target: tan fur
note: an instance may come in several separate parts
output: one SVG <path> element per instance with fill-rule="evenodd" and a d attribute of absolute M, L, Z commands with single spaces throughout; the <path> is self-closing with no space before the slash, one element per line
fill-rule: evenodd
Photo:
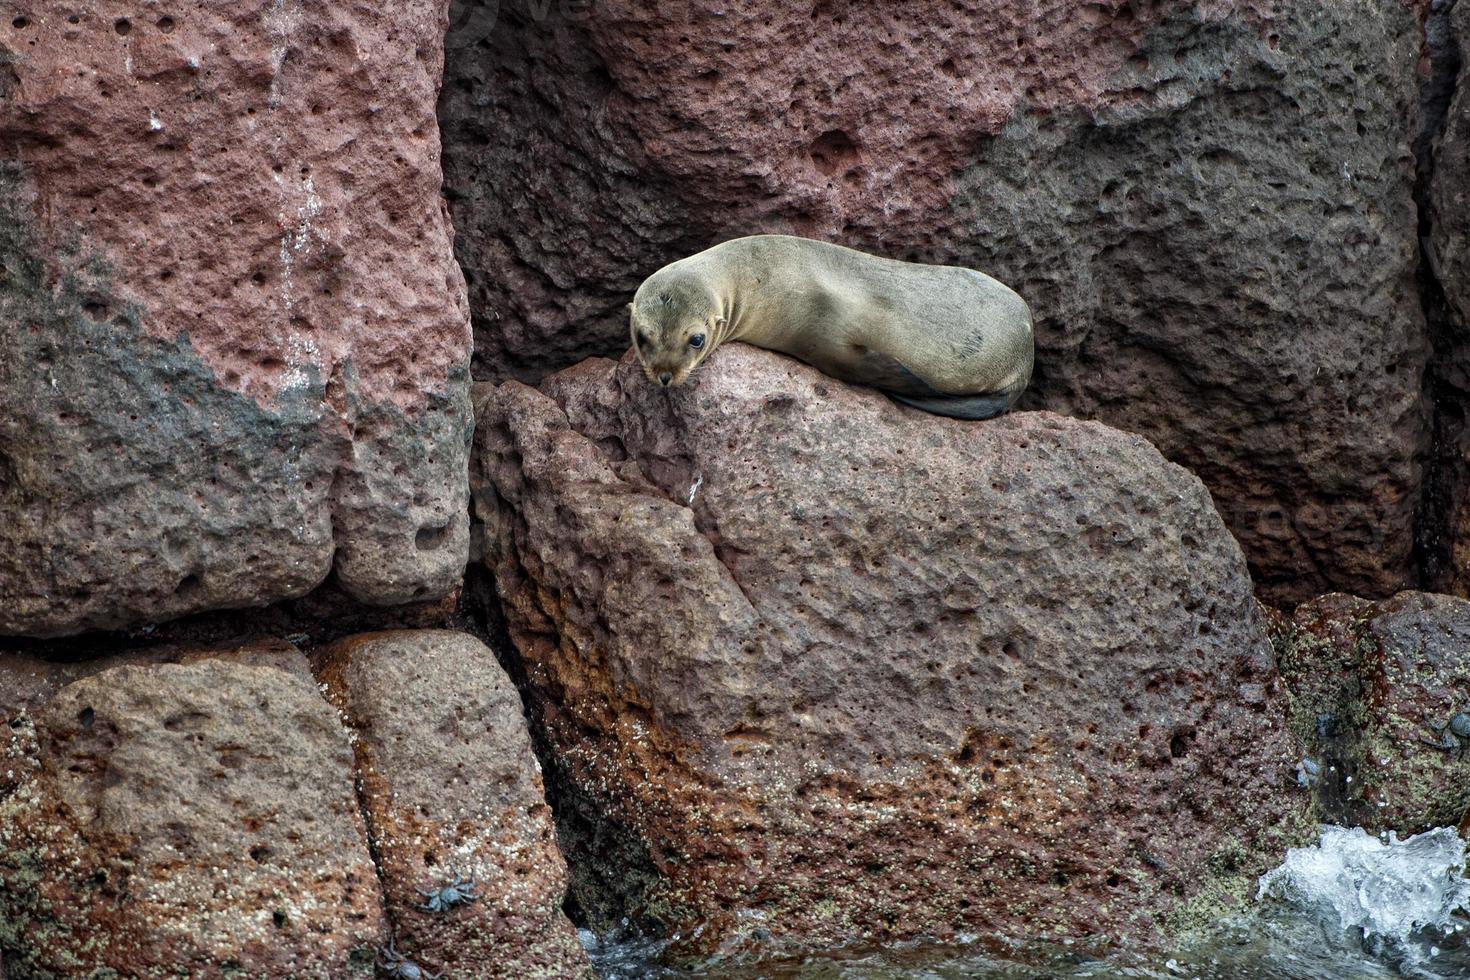
<path fill-rule="evenodd" d="M 1022 298 L 1000 282 L 972 269 L 894 261 L 829 243 L 789 236 L 759 235 L 729 241 L 659 269 L 640 286 L 630 307 L 630 334 L 651 382 L 679 385 L 718 345 L 735 339 L 797 357 L 837 379 L 877 387 L 934 412 L 960 414 L 942 407 L 959 396 L 992 396 L 999 412 L 1011 407 L 1030 380 L 1034 348 L 1030 311 Z M 690 338 L 703 334 L 703 348 L 691 349 Z"/>

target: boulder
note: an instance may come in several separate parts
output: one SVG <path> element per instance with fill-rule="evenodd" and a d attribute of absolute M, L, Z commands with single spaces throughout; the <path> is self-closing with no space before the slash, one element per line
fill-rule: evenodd
<path fill-rule="evenodd" d="M 1348 596 L 1326 596 L 1298 607 L 1289 619 L 1282 618 L 1273 632 L 1283 678 L 1289 690 L 1293 725 L 1321 774 L 1316 789 L 1321 820 L 1407 834 L 1460 823 L 1470 804 L 1470 782 L 1464 777 L 1470 757 L 1470 738 L 1456 739 L 1447 724 L 1458 713 L 1470 714 L 1470 696 L 1464 686 L 1470 674 L 1470 600 L 1430 593 L 1406 592 L 1386 601 L 1372 602 Z"/>
<path fill-rule="evenodd" d="M 376 950 L 389 939 L 382 897 L 353 788 L 351 747 L 330 706 L 319 696 L 300 653 L 250 648 L 236 653 L 184 658 L 184 662 L 109 666 L 67 684 L 33 708 L 7 711 L 6 781 L 0 784 L 0 945 L 11 973 L 22 976 L 116 975 L 145 978 L 197 975 L 370 977 Z"/>
<path fill-rule="evenodd" d="M 51 636 L 155 621 L 205 609 L 261 605 L 310 590 L 330 573 L 358 600 L 386 605 L 445 594 L 458 584 L 466 560 L 469 324 L 443 204 L 435 114 L 445 16 L 443 0 L 417 0 L 383 9 L 306 0 L 213 0 L 170 11 L 95 0 L 67 4 L 13 3 L 0 28 L 0 245 L 0 634 Z"/>
<path fill-rule="evenodd" d="M 1027 405 L 1092 418 L 1141 434 L 1205 480 L 1267 599 L 1296 602 L 1335 588 L 1380 597 L 1414 584 L 1413 526 L 1428 428 L 1421 380 L 1430 346 L 1414 278 L 1417 261 L 1413 155 L 1423 4 L 1107 0 L 1082 7 L 1064 0 L 868 5 L 711 2 L 655 8 L 623 1 L 535 5 L 460 0 L 453 4 L 440 115 L 457 253 L 469 281 L 478 377 L 532 381 L 590 355 L 614 355 L 627 348 L 625 304 L 642 278 L 670 260 L 744 233 L 787 232 L 831 240 L 895 257 L 974 266 L 1016 287 L 1036 312 L 1038 367 Z"/>
<path fill-rule="evenodd" d="M 1290 788 L 1297 748 L 1286 730 L 1276 670 L 1242 557 L 1199 481 L 1135 435 L 1038 411 L 967 424 L 899 407 L 878 393 L 848 387 L 783 356 L 736 344 L 715 351 L 690 388 L 652 388 L 633 361 L 592 360 L 530 386 L 480 386 L 472 486 L 487 555 L 532 695 L 532 718 L 548 740 L 578 900 L 595 926 L 628 913 L 698 951 L 756 944 L 771 951 L 986 933 L 1149 937 L 1242 895 L 1305 826 L 1303 796 Z"/>
<path fill-rule="evenodd" d="M 400 950 L 426 969 L 461 978 L 591 978 L 587 957 L 562 909 L 568 879 L 516 690 L 487 647 L 469 635 L 439 629 L 364 634 L 339 641 L 327 651 L 317 667 L 329 699 L 339 708 L 352 734 L 365 816 Z M 462 881 L 473 900 L 437 908 L 431 894 Z"/>

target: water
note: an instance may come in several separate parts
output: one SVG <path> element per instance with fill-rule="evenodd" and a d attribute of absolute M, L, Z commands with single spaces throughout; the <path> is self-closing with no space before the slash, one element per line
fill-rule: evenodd
<path fill-rule="evenodd" d="M 1399 840 L 1393 834 L 1379 839 L 1360 830 L 1324 826 L 1319 844 L 1290 851 L 1281 866 L 1262 877 L 1253 912 L 1221 922 L 1210 932 L 1169 955 L 1143 954 L 1122 948 L 1096 960 L 1066 944 L 1009 948 L 997 942 L 942 948 L 919 945 L 864 955 L 836 953 L 780 961 L 714 962 L 679 971 L 656 964 L 663 943 L 633 936 L 601 941 L 584 932 L 582 937 L 603 980 L 970 980 L 1113 980 L 1117 978 L 1155 978 L 1159 980 L 1467 980 L 1470 976 L 1470 881 L 1465 877 L 1466 845 L 1450 827 Z"/>

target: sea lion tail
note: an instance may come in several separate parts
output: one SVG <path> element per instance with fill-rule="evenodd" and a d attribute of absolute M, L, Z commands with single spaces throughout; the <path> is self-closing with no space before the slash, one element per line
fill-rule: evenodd
<path fill-rule="evenodd" d="M 900 402 L 937 415 L 970 420 L 981 420 L 995 417 L 1009 410 L 1021 394 L 1019 389 L 1013 392 L 1005 391 L 985 394 L 948 396 L 917 397 L 888 392 L 891 397 Z"/>

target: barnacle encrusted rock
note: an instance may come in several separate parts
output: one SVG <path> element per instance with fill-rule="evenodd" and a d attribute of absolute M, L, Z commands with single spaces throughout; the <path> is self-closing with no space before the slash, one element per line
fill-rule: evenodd
<path fill-rule="evenodd" d="M 1290 618 L 1281 617 L 1273 632 L 1295 726 L 1308 755 L 1320 765 L 1323 777 L 1315 788 L 1323 820 L 1406 834 L 1459 824 L 1470 803 L 1470 742 L 1448 734 L 1448 722 L 1457 714 L 1470 712 L 1470 601 L 1458 597 L 1407 591 L 1389 600 L 1374 602 L 1343 595 L 1327 595 L 1297 608 Z"/>
<path fill-rule="evenodd" d="M 1199 481 L 1134 435 L 1045 413 L 1021 413 L 981 425 L 931 417 L 837 382 L 782 356 L 737 344 L 716 351 L 687 390 L 651 387 L 633 361 L 590 360 L 530 388 L 515 381 L 477 392 L 477 450 L 472 479 L 487 555 L 533 696 L 532 715 L 549 740 L 565 812 L 593 822 L 567 825 L 575 895 L 594 918 L 629 910 L 699 948 L 733 948 L 746 941 L 791 949 L 987 931 L 1029 935 L 1158 936 L 1161 923 L 1182 921 L 1193 901 L 1238 898 L 1304 824 L 1305 800 L 1291 788 L 1296 748 L 1285 727 L 1278 677 L 1240 552 Z"/>
<path fill-rule="evenodd" d="M 339 707 L 353 737 L 364 809 L 399 948 L 421 966 L 451 976 L 512 980 L 591 978 L 587 957 L 562 909 L 568 880 L 517 692 L 490 650 L 471 635 L 443 630 L 407 630 L 356 635 L 338 642 L 326 652 L 318 668 L 328 698 Z M 478 899 L 440 911 L 426 910 L 424 897 L 458 878 L 472 879 Z"/>
<path fill-rule="evenodd" d="M 202 654 L 182 662 L 109 666 L 45 695 L 41 677 L 22 698 L 8 698 L 0 787 L 0 948 L 13 975 L 32 977 L 93 976 L 174 977 L 181 968 L 194 975 L 370 977 L 375 949 L 389 939 L 381 894 L 354 792 L 351 749 L 330 705 L 321 698 L 300 653 L 273 648 Z M 9 664 L 34 676 L 45 671 Z"/>

